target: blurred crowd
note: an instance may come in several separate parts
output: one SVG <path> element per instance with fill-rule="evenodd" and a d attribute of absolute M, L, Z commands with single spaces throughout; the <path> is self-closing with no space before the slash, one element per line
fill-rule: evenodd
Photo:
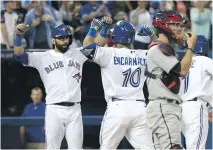
<path fill-rule="evenodd" d="M 76 1 L 70 0 L 56 1 L 46 0 L 48 1 L 32 0 L 12 1 L 4 0 L 2 1 L 1 18 L 1 48 L 4 49 L 10 50 L 14 47 L 15 28 L 17 24 L 24 23 L 29 24 L 29 29 L 23 40 L 23 45 L 29 49 L 48 49 L 52 48 L 51 39 L 51 28 L 62 23 L 69 25 L 74 37 L 73 44 L 70 46 L 73 48 L 81 46 L 82 42 L 88 31 L 93 18 L 101 19 L 102 17 L 107 15 L 112 17 L 115 23 L 120 20 L 128 20 L 135 25 L 136 31 L 138 30 L 141 25 L 147 25 L 148 27 L 152 27 L 152 19 L 158 9 L 168 10 L 175 9 L 183 14 L 186 20 L 185 29 L 187 31 L 191 30 L 197 34 L 203 35 L 211 41 L 212 9 L 212 1 L 188 1 L 176 0 L 164 1 L 160 0 L 140 1 L 110 1 L 106 0 L 100 1 Z M 133 46 L 136 49 L 146 49 L 150 41 L 150 37 L 140 37 L 136 34 Z M 112 46 L 110 39 L 107 46 Z"/>

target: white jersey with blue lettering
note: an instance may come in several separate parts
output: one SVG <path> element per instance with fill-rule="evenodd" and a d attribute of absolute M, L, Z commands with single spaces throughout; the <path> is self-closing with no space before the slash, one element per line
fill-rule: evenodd
<path fill-rule="evenodd" d="M 80 89 L 82 74 L 82 68 L 83 64 L 87 59 L 80 51 L 81 48 L 77 48 L 75 49 L 71 49 L 67 51 L 67 52 L 63 54 L 52 50 L 44 52 L 27 52 L 28 56 L 28 64 L 25 66 L 35 67 L 38 71 L 44 84 L 47 95 L 46 98 L 46 104 L 51 104 L 63 102 L 80 102 L 81 100 L 81 89 Z"/>
<path fill-rule="evenodd" d="M 101 47 L 97 46 L 95 55 L 94 56 L 94 61 L 98 64 L 99 64 L 101 68 L 101 72 L 102 80 L 104 91 L 106 101 L 110 100 L 113 98 L 121 99 L 134 100 L 139 99 L 144 100 L 143 90 L 143 86 L 145 79 L 144 73 L 145 69 L 146 59 L 146 55 L 147 51 L 145 50 L 132 50 L 125 48 L 103 47 Z"/>
<path fill-rule="evenodd" d="M 186 141 L 186 145 L 187 149 L 205 149 L 207 137 L 208 135 L 208 104 L 212 105 L 212 87 L 213 83 L 212 79 L 213 71 L 212 65 L 213 67 L 213 60 L 207 57 L 203 56 L 198 56 L 194 55 L 192 59 L 192 63 L 189 71 L 186 77 L 183 78 L 179 95 L 183 102 L 181 106 L 182 108 L 182 133 L 184 134 Z"/>
<path fill-rule="evenodd" d="M 207 57 L 203 56 L 193 56 L 192 61 L 191 67 L 186 77 L 182 78 L 182 82 L 180 92 L 179 94 L 182 100 L 185 101 L 191 100 L 195 98 L 199 98 L 209 103 L 210 104 L 212 104 L 212 93 L 213 87 L 212 89 L 213 83 L 212 85 L 213 81 L 213 67 L 212 69 L 213 64 L 213 60 Z"/>

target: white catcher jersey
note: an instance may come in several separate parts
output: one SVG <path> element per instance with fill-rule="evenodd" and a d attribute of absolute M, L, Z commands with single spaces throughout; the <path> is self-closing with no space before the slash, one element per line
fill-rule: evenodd
<path fill-rule="evenodd" d="M 71 49 L 69 50 L 65 53 L 64 54 L 56 52 L 53 50 L 48 51 L 44 52 L 27 52 L 28 56 L 28 66 L 36 68 L 38 71 L 44 84 L 47 95 L 46 98 L 46 104 L 50 104 L 62 102 L 80 102 L 81 100 L 81 89 L 80 89 L 82 74 L 82 68 L 83 64 L 87 59 L 80 51 L 81 47 L 76 49 Z"/>
<path fill-rule="evenodd" d="M 213 60 L 207 57 L 203 56 L 193 56 L 192 61 L 192 63 L 189 71 L 186 77 L 182 78 L 181 85 L 181 90 L 179 94 L 182 100 L 185 101 L 191 100 L 197 97 L 198 98 L 200 98 L 206 101 L 211 104 L 212 104 L 212 87 L 213 83 L 212 79 L 213 71 Z"/>
<path fill-rule="evenodd" d="M 97 46 L 96 51 L 94 57 L 94 61 L 101 66 L 101 70 L 102 82 L 104 90 L 106 102 L 112 99 L 113 98 L 124 99 L 133 100 L 140 99 L 144 100 L 143 90 L 143 86 L 145 79 L 144 73 L 145 69 L 146 59 L 146 55 L 147 51 L 145 50 L 132 50 L 125 48 L 103 47 L 101 47 Z"/>

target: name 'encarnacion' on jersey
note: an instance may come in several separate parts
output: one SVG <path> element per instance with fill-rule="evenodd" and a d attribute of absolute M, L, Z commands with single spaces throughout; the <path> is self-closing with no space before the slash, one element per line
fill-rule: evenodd
<path fill-rule="evenodd" d="M 64 65 L 63 61 L 60 61 L 56 62 L 52 64 L 51 64 L 44 68 L 44 69 L 47 73 L 48 74 L 52 71 L 56 69 L 63 68 L 64 66 Z M 79 70 L 80 70 L 80 64 L 77 62 L 75 62 L 71 60 L 69 60 L 69 62 L 68 66 L 70 67 L 74 67 Z"/>
<path fill-rule="evenodd" d="M 128 66 L 140 65 L 145 66 L 146 64 L 146 59 L 145 58 L 137 57 L 129 58 L 131 57 L 118 57 L 114 56 L 114 64 L 117 65 L 130 65 Z"/>

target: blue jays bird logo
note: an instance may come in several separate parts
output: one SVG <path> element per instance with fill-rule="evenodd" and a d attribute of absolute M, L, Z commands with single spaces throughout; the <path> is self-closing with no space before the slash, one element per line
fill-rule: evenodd
<path fill-rule="evenodd" d="M 76 74 L 73 76 L 74 79 L 75 77 L 78 83 L 79 81 L 80 80 L 82 76 L 80 74 L 80 72 Z"/>

